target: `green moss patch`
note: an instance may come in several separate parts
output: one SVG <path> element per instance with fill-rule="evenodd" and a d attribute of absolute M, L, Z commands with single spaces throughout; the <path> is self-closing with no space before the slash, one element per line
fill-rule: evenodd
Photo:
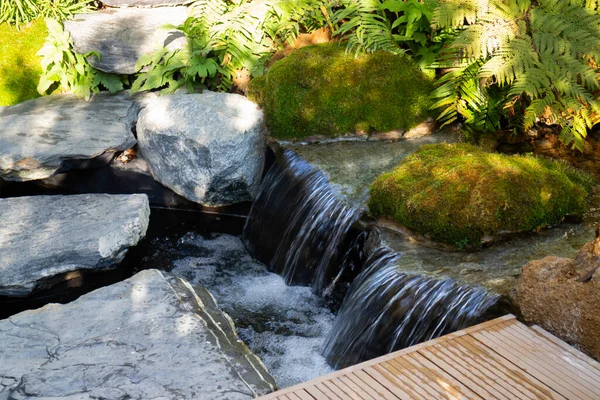
<path fill-rule="evenodd" d="M 464 144 L 438 144 L 424 146 L 403 161 L 393 171 L 380 175 L 371 187 L 369 209 L 374 216 L 386 217 L 435 241 L 455 245 L 461 248 L 467 246 L 478 246 L 485 235 L 495 236 L 504 232 L 523 232 L 558 224 L 566 215 L 582 215 L 586 208 L 586 199 L 594 184 L 592 177 L 561 162 L 530 156 L 511 156 L 487 152 L 475 146 Z"/>
<path fill-rule="evenodd" d="M 32 22 L 29 26 L 22 27 L 20 31 L 6 23 L 0 24 L 0 106 L 12 105 L 38 97 L 37 88 L 41 72 L 40 58 L 35 55 L 43 45 L 47 35 L 47 29 L 43 18 Z"/>
<path fill-rule="evenodd" d="M 382 52 L 355 56 L 346 53 L 344 48 L 336 44 L 321 44 L 302 48 L 274 64 L 264 78 L 256 79 L 250 83 L 249 97 L 263 105 L 267 122 L 272 136 L 283 139 L 293 139 L 316 135 L 332 137 L 358 132 L 382 132 L 398 129 L 409 129 L 424 121 L 429 115 L 431 82 L 409 59 Z"/>

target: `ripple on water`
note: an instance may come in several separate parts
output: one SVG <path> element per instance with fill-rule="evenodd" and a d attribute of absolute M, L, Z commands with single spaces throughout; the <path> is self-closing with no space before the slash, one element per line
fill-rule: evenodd
<path fill-rule="evenodd" d="M 279 385 L 285 387 L 328 373 L 332 371 L 321 354 L 321 347 L 333 324 L 334 316 L 321 298 L 314 295 L 309 287 L 287 286 L 281 276 L 268 272 L 264 265 L 256 261 L 249 255 L 238 237 L 230 235 L 220 235 L 208 238 L 193 234 L 189 234 L 180 239 L 174 251 L 173 273 L 184 278 L 193 284 L 205 286 L 215 297 L 221 309 L 233 318 L 240 336 L 263 361 Z M 177 256 L 178 246 L 186 251 Z M 197 256 L 193 250 L 194 247 L 198 249 Z"/>

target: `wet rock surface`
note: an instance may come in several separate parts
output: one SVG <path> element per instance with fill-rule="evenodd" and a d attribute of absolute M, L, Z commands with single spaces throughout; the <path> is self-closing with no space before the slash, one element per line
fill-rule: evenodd
<path fill-rule="evenodd" d="M 242 96 L 233 94 L 207 92 L 202 94 L 179 94 L 160 97 L 150 102 L 139 115 L 137 130 L 140 152 L 155 179 L 183 197 L 206 206 L 222 206 L 252 200 L 258 191 L 264 164 L 266 143 L 262 111 L 258 110 L 256 105 Z"/>
<path fill-rule="evenodd" d="M 82 270 L 103 270 L 117 267 L 130 247 L 135 245 L 145 236 L 149 221 L 150 211 L 147 195 L 121 195 L 89 194 L 87 195 L 19 197 L 0 199 L 0 296 L 25 296 L 35 291 L 72 278 L 70 275 Z"/>
<path fill-rule="evenodd" d="M 597 310 L 600 299 L 600 245 L 600 237 L 585 244 L 574 259 L 549 256 L 539 260 L 532 261 L 523 267 L 523 272 L 516 289 L 514 299 L 526 321 L 538 325 L 579 348 L 596 359 L 600 359 L 600 315 Z"/>
<path fill-rule="evenodd" d="M 82 54 L 92 51 L 100 52 L 100 59 L 92 56 L 88 58 L 91 65 L 103 72 L 127 75 L 137 72 L 135 66 L 138 59 L 142 56 L 162 47 L 173 49 L 183 47 L 186 42 L 185 36 L 180 32 L 163 28 L 168 24 L 181 25 L 187 18 L 187 7 L 165 7 L 163 8 L 130 8 L 108 9 L 86 14 L 78 14 L 72 19 L 64 22 L 65 29 L 70 33 L 75 51 Z"/>
<path fill-rule="evenodd" d="M 23 181 L 47 178 L 57 172 L 73 169 L 91 167 L 108 163 L 115 152 L 131 148 L 136 142 L 132 130 L 140 107 L 127 95 L 115 95 L 101 94 L 95 95 L 88 101 L 83 101 L 74 95 L 58 94 L 27 101 L 17 105 L 0 109 L 0 177 L 6 180 Z"/>
<path fill-rule="evenodd" d="M 196 293 L 188 283 L 169 274 L 154 270 L 146 270 L 125 281 L 92 292 L 71 303 L 64 305 L 50 304 L 40 309 L 21 313 L 0 322 L 0 398 L 5 399 L 46 398 L 66 398 L 89 399 L 107 398 L 156 399 L 249 399 L 256 395 L 268 393 L 274 388 L 272 380 L 260 362 L 237 337 L 228 316 L 220 311 L 209 293 L 201 287 Z"/>

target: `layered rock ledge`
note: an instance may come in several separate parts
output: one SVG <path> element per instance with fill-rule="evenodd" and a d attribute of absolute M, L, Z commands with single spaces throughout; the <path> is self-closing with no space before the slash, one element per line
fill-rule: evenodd
<path fill-rule="evenodd" d="M 0 296 L 11 296 L 22 297 L 61 281 L 70 279 L 69 273 L 84 270 L 103 270 L 117 267 L 130 247 L 135 245 L 145 236 L 149 221 L 150 211 L 147 195 L 123 195 L 86 194 L 87 195 L 19 197 L 0 199 Z"/>
<path fill-rule="evenodd" d="M 146 270 L 123 282 L 99 289 L 65 305 L 51 304 L 37 310 L 23 312 L 0 322 L 0 399 L 51 398 L 104 399 L 250 399 L 257 395 L 268 393 L 275 388 L 274 382 L 258 359 L 237 337 L 230 319 L 218 309 L 210 293 L 202 289 L 198 293 L 186 282 L 169 274 L 155 270 Z"/>
<path fill-rule="evenodd" d="M 78 14 L 72 19 L 64 22 L 65 29 L 69 32 L 73 41 L 74 50 L 78 53 L 83 54 L 93 51 L 100 53 L 100 59 L 91 56 L 87 59 L 93 67 L 108 73 L 128 75 L 137 72 L 135 66 L 140 57 L 162 47 L 167 47 L 171 49 L 180 48 L 186 44 L 185 36 L 181 32 L 171 29 L 163 28 L 167 25 L 181 25 L 187 19 L 187 7 L 163 7 L 161 8 L 128 8 L 108 9 L 86 14 Z"/>
<path fill-rule="evenodd" d="M 114 153 L 132 147 L 136 142 L 132 129 L 136 122 L 139 106 L 127 95 L 96 94 L 87 102 L 68 94 L 57 94 L 24 102 L 15 106 L 0 108 L 0 178 L 13 181 L 24 181 L 48 178 L 55 173 L 77 168 L 83 168 L 99 161 L 98 158 L 106 158 L 104 162 L 109 161 Z"/>

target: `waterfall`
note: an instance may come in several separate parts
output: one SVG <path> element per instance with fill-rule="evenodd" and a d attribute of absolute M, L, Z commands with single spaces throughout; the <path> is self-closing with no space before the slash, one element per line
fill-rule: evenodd
<path fill-rule="evenodd" d="M 336 368 L 344 367 L 444 335 L 477 323 L 484 312 L 497 302 L 499 296 L 489 293 L 483 288 L 460 285 L 450 279 L 435 279 L 430 277 L 402 272 L 396 266 L 402 254 L 393 251 L 386 247 L 379 247 L 367 260 L 364 268 L 351 285 L 332 329 L 325 341 L 323 351 L 330 365 Z"/>
<path fill-rule="evenodd" d="M 254 202 L 244 229 L 243 239 L 246 246 L 253 256 L 266 264 L 270 270 L 282 275 L 287 284 L 310 284 L 315 293 L 320 294 L 328 287 L 338 274 L 348 243 L 360 232 L 350 235 L 351 228 L 360 216 L 360 211 L 345 205 L 331 188 L 325 175 L 292 151 L 286 149 L 277 159 L 264 178 L 260 191 Z"/>

